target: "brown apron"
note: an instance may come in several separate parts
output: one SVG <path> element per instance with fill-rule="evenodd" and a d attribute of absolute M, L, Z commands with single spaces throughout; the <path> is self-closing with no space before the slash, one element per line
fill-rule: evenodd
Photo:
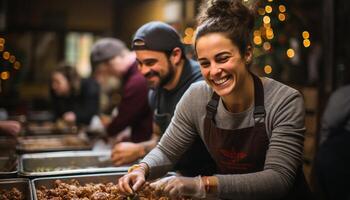
<path fill-rule="evenodd" d="M 243 174 L 257 172 L 263 170 L 267 151 L 269 143 L 269 139 L 266 132 L 264 118 L 265 120 L 264 93 L 263 86 L 261 80 L 252 73 L 254 84 L 254 97 L 255 101 L 254 110 L 254 116 L 255 126 L 246 128 L 231 130 L 221 129 L 216 126 L 215 117 L 220 97 L 214 92 L 207 106 L 207 111 L 204 123 L 204 130 L 205 142 L 206 142 L 210 153 L 217 164 L 218 172 L 220 174 Z M 296 187 L 300 188 L 300 180 L 302 183 L 302 190 L 297 189 L 299 194 L 299 192 L 303 193 L 309 191 L 303 186 L 307 186 L 303 174 L 302 170 L 298 170 L 298 174 L 296 179 L 296 183 L 292 193 L 295 193 Z M 296 195 L 294 194 L 283 199 L 296 199 L 294 198 L 289 198 Z M 299 200 L 301 196 L 298 195 Z"/>

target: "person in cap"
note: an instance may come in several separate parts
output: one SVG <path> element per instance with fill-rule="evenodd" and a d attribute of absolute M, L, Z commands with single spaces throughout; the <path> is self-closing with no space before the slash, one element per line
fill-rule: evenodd
<path fill-rule="evenodd" d="M 195 37 L 194 48 L 200 64 L 200 69 L 205 81 L 196 82 L 189 88 L 178 103 L 172 120 L 157 146 L 138 164 L 131 167 L 129 173 L 119 179 L 118 184 L 121 192 L 132 193 L 139 190 L 145 181 L 160 178 L 170 171 L 193 141 L 199 136 L 205 143 L 217 166 L 217 172 L 211 176 L 198 176 L 194 177 L 176 176 L 164 177 L 149 185 L 172 199 L 192 198 L 197 199 L 238 199 L 242 200 L 263 199 L 308 199 L 309 191 L 303 176 L 302 167 L 303 146 L 305 129 L 304 123 L 305 109 L 302 95 L 296 90 L 275 80 L 265 77 L 259 77 L 251 72 L 249 68 L 253 58 L 253 48 L 252 39 L 254 23 L 254 12 L 240 0 L 210 0 L 203 3 Z"/>
<path fill-rule="evenodd" d="M 98 114 L 99 106 L 99 96 L 100 88 L 98 84 L 94 79 L 90 78 L 84 78 L 80 77 L 75 68 L 72 66 L 65 63 L 62 63 L 52 72 L 50 82 L 50 97 L 51 99 L 54 117 L 55 120 L 62 120 L 69 124 L 85 125 L 89 125 L 91 120 L 93 116 Z"/>
<path fill-rule="evenodd" d="M 120 80 L 122 85 L 121 92 L 121 100 L 117 106 L 118 114 L 107 123 L 106 130 L 109 136 L 118 136 L 125 128 L 130 127 L 131 131 L 130 142 L 123 143 L 124 148 L 132 147 L 135 144 L 132 142 L 141 142 L 149 139 L 152 133 L 152 112 L 148 102 L 148 88 L 145 78 L 138 71 L 135 53 L 129 50 L 121 40 L 113 38 L 102 38 L 95 43 L 92 47 L 90 58 L 94 74 L 99 73 L 100 81 L 102 79 L 106 80 L 116 78 Z M 127 163 L 128 161 L 123 160 L 123 163 Z M 126 159 L 129 156 L 125 156 Z"/>
<path fill-rule="evenodd" d="M 192 83 L 202 80 L 198 63 L 185 57 L 184 46 L 176 30 L 168 24 L 157 21 L 152 21 L 141 26 L 136 32 L 132 42 L 132 48 L 136 53 L 139 71 L 146 77 L 148 84 L 152 89 L 149 94 L 150 104 L 154 111 L 153 137 L 149 141 L 137 144 L 134 149 L 128 149 L 122 148 L 123 143 L 116 144 L 112 153 L 115 163 L 122 159 L 121 154 L 135 155 L 134 160 L 141 158 L 148 152 L 155 147 L 159 139 L 163 134 L 168 126 L 174 113 L 175 107 L 182 96 Z M 179 171 L 182 175 L 193 176 L 200 174 L 212 174 L 215 170 L 215 165 L 199 136 L 193 143 L 191 148 L 183 155 L 180 162 L 175 166 L 175 170 Z"/>

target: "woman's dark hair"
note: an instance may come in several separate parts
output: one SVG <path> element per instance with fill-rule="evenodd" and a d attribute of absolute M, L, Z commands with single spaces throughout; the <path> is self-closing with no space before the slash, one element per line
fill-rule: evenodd
<path fill-rule="evenodd" d="M 56 73 L 61 73 L 67 80 L 70 87 L 70 95 L 74 96 L 79 94 L 80 92 L 80 87 L 81 79 L 75 68 L 65 63 L 63 63 L 59 65 L 58 68 L 53 71 L 53 73 L 58 72 Z"/>
<path fill-rule="evenodd" d="M 210 33 L 222 33 L 226 35 L 228 39 L 230 39 L 233 44 L 237 45 L 240 51 L 241 55 L 245 54 L 248 46 L 252 46 L 251 39 L 256 16 L 255 9 L 249 8 L 240 1 L 242 0 L 210 0 L 200 6 L 200 13 L 197 18 L 198 24 L 197 30 L 195 38 L 195 46 L 198 39 L 203 36 Z"/>

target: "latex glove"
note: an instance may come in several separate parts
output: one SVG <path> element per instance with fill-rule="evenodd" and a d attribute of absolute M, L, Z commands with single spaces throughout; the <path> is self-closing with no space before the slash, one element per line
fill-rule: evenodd
<path fill-rule="evenodd" d="M 192 178 L 193 177 L 189 177 L 169 176 L 171 177 L 166 177 L 159 180 L 149 185 L 157 191 L 160 191 L 168 195 L 172 198 L 174 199 L 178 199 L 182 197 L 186 197 L 205 198 L 206 196 L 205 187 L 201 177 L 199 176 Z"/>
<path fill-rule="evenodd" d="M 21 129 L 21 124 L 19 122 L 10 120 L 6 120 L 8 121 L 0 121 L 0 133 L 4 132 L 2 133 L 13 136 L 17 136 L 19 133 Z"/>
<path fill-rule="evenodd" d="M 140 144 L 129 142 L 120 142 L 122 143 L 118 143 L 113 147 L 112 152 L 111 158 L 114 164 L 117 166 L 128 164 L 129 164 L 136 161 L 145 155 L 145 151 L 143 146 Z"/>
<path fill-rule="evenodd" d="M 134 192 L 139 190 L 145 183 L 145 171 L 141 169 L 136 169 L 131 172 L 127 173 L 127 174 L 120 178 L 119 177 L 118 184 L 119 188 L 122 193 L 131 194 L 135 193 Z"/>

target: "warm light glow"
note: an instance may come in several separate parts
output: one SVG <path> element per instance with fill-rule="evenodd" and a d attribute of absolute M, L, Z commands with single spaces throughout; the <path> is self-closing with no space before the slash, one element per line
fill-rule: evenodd
<path fill-rule="evenodd" d="M 10 63 L 14 63 L 16 61 L 16 57 L 13 55 L 11 55 L 9 59 Z"/>
<path fill-rule="evenodd" d="M 183 39 L 183 43 L 186 44 L 192 44 L 192 36 L 186 35 Z"/>
<path fill-rule="evenodd" d="M 266 25 L 264 22 L 264 26 L 266 29 L 270 29 L 271 28 L 271 24 L 270 23 L 266 23 Z"/>
<path fill-rule="evenodd" d="M 280 5 L 279 7 L 279 11 L 283 13 L 286 12 L 286 7 L 284 5 Z"/>
<path fill-rule="evenodd" d="M 304 39 L 303 42 L 304 47 L 308 48 L 311 44 L 311 41 L 308 39 Z"/>
<path fill-rule="evenodd" d="M 5 39 L 4 38 L 0 38 L 0 44 L 4 44 L 5 43 Z"/>
<path fill-rule="evenodd" d="M 268 0 L 268 2 L 273 2 L 273 0 Z"/>
<path fill-rule="evenodd" d="M 190 27 L 189 27 L 185 29 L 185 34 L 191 36 L 193 35 L 194 31 L 194 29 Z"/>
<path fill-rule="evenodd" d="M 295 51 L 292 49 L 288 49 L 287 51 L 287 55 L 289 58 L 293 58 L 295 55 Z"/>
<path fill-rule="evenodd" d="M 279 13 L 278 15 L 278 19 L 281 21 L 285 21 L 286 17 L 286 15 L 282 13 Z"/>
<path fill-rule="evenodd" d="M 10 75 L 8 71 L 5 71 L 1 73 L 0 76 L 2 80 L 6 80 L 9 79 Z"/>
<path fill-rule="evenodd" d="M 270 29 L 266 29 L 266 38 L 271 40 L 272 38 L 273 40 L 274 35 L 273 31 L 270 27 Z"/>
<path fill-rule="evenodd" d="M 270 5 L 266 5 L 268 6 L 265 6 L 265 9 L 266 13 L 271 13 L 272 11 L 272 7 Z"/>
<path fill-rule="evenodd" d="M 6 51 L 3 53 L 3 59 L 8 60 L 10 57 L 10 53 Z"/>
<path fill-rule="evenodd" d="M 4 49 L 4 45 L 2 44 L 0 44 L 0 51 L 3 51 Z"/>
<path fill-rule="evenodd" d="M 304 31 L 302 32 L 302 36 L 304 39 L 308 39 L 310 36 L 309 32 L 308 31 Z"/>
<path fill-rule="evenodd" d="M 262 42 L 262 38 L 259 36 L 255 36 L 253 39 L 254 43 L 257 45 L 261 45 Z"/>
<path fill-rule="evenodd" d="M 264 42 L 263 45 L 263 47 L 265 51 L 269 51 L 271 49 L 271 45 L 270 42 Z"/>
<path fill-rule="evenodd" d="M 267 74 L 270 74 L 272 71 L 272 67 L 270 65 L 266 65 L 264 68 L 264 72 Z"/>
<path fill-rule="evenodd" d="M 14 68 L 17 70 L 20 69 L 21 65 L 20 62 L 16 61 L 14 64 Z"/>
<path fill-rule="evenodd" d="M 255 35 L 253 36 L 261 36 L 261 32 L 259 30 L 255 30 L 253 34 Z"/>
<path fill-rule="evenodd" d="M 263 22 L 266 24 L 270 23 L 271 20 L 269 16 L 264 16 L 263 18 Z"/>
<path fill-rule="evenodd" d="M 259 15 L 265 15 L 265 10 L 262 8 L 258 8 L 258 11 Z"/>

